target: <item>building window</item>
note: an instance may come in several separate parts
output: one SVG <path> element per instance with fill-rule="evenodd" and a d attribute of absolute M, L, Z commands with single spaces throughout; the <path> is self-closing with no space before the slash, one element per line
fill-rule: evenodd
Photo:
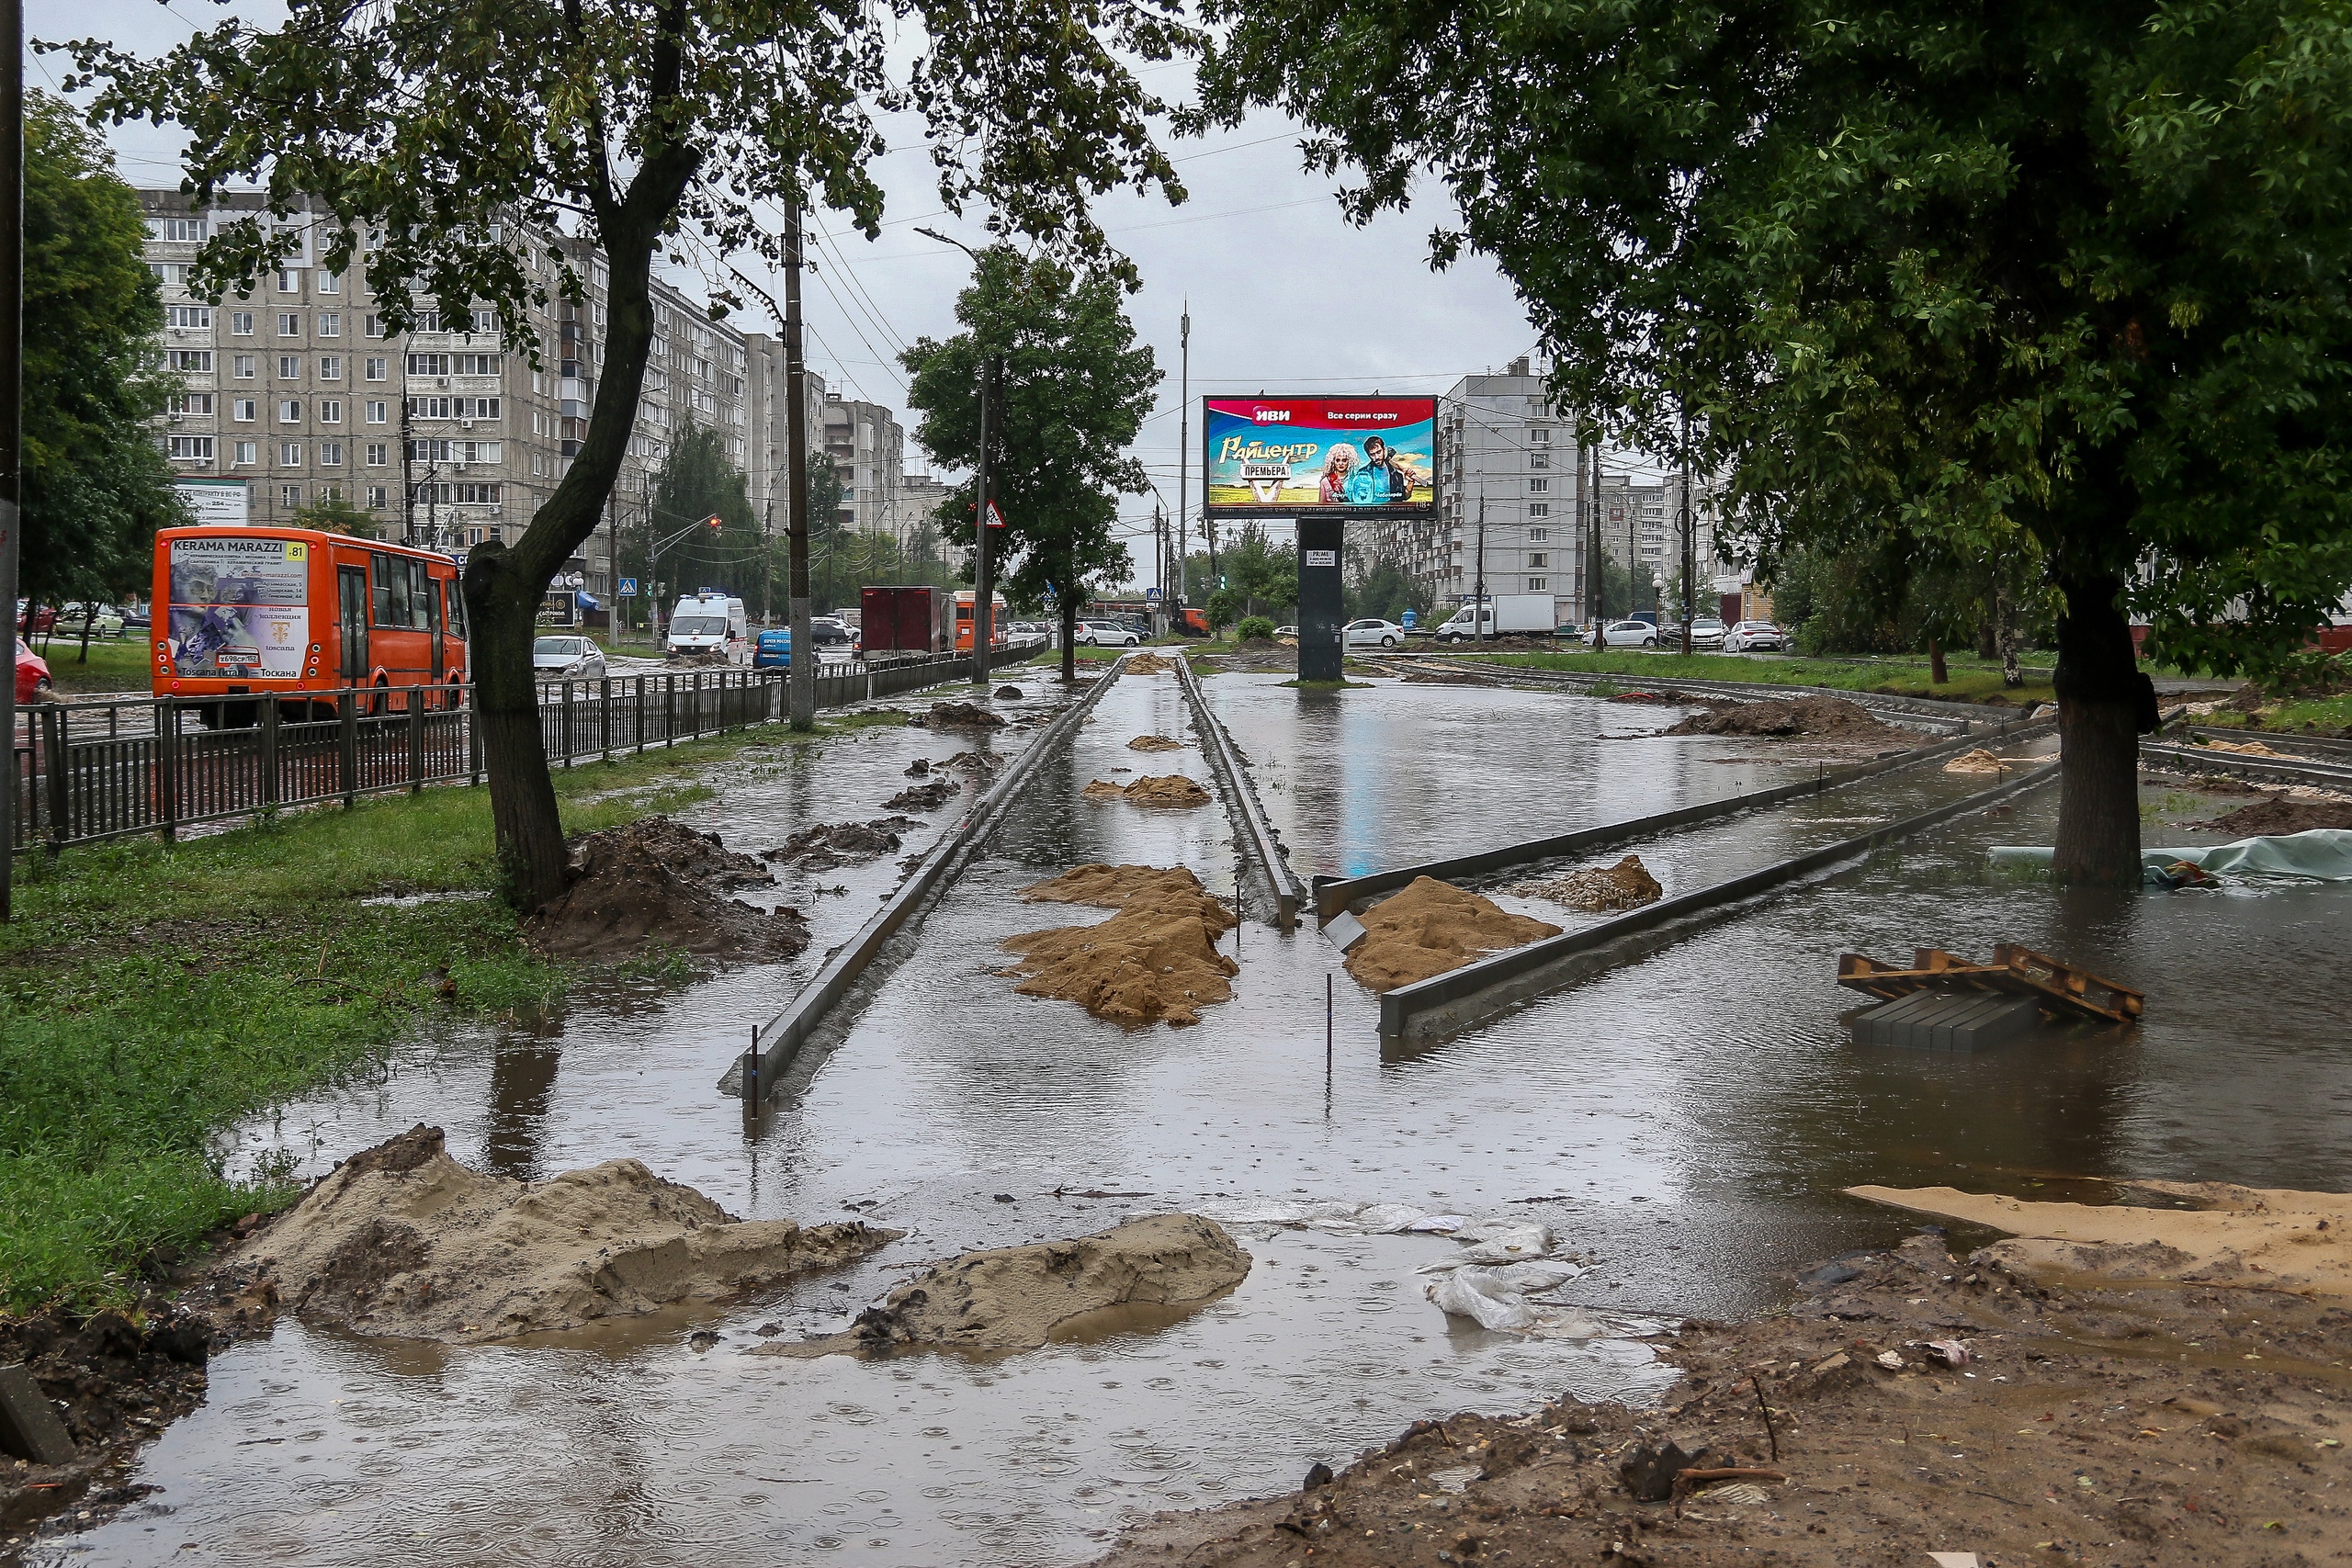
<path fill-rule="evenodd" d="M 322 423 L 341 423 L 341 400 L 336 399 L 322 399 L 318 401 L 316 412 L 318 421 Z"/>
<path fill-rule="evenodd" d="M 331 355 L 321 356 L 319 363 L 319 378 L 324 381 L 336 381 L 342 379 L 342 356 Z"/>
<path fill-rule="evenodd" d="M 279 487 L 280 504 L 285 508 L 290 510 L 299 509 L 301 504 L 301 486 L 298 484 L 284 484 Z"/>
<path fill-rule="evenodd" d="M 238 355 L 233 357 L 233 376 L 237 378 L 254 378 L 256 374 L 256 356 L 252 355 Z"/>
<path fill-rule="evenodd" d="M 370 509 L 380 510 L 389 505 L 389 486 L 375 485 L 367 487 L 366 491 L 367 504 Z"/>
<path fill-rule="evenodd" d="M 1526 579 L 1527 592 L 1542 592 L 1547 589 L 1547 579 L 1544 577 L 1530 577 Z"/>
<path fill-rule="evenodd" d="M 388 403 L 384 400 L 379 400 L 367 401 L 367 423 L 386 423 L 388 419 Z"/>
<path fill-rule="evenodd" d="M 460 483 L 455 487 L 455 501 L 461 504 L 497 504 L 503 502 L 503 485 L 498 483 Z"/>
<path fill-rule="evenodd" d="M 302 461 L 302 445 L 299 442 L 282 442 L 280 446 L 278 460 L 281 467 L 299 468 Z"/>
<path fill-rule="evenodd" d="M 257 400 L 247 398 L 232 399 L 232 416 L 234 421 L 250 423 L 257 420 Z"/>
<path fill-rule="evenodd" d="M 298 270 L 279 269 L 277 274 L 277 290 L 283 293 L 300 293 L 301 286 L 301 273 Z"/>
<path fill-rule="evenodd" d="M 1531 427 L 1530 438 L 1532 445 L 1542 446 L 1549 444 L 1552 433 L 1550 427 Z"/>
<path fill-rule="evenodd" d="M 406 357 L 406 374 L 413 377 L 444 377 L 449 374 L 450 355 L 435 353 L 411 353 Z"/>
<path fill-rule="evenodd" d="M 280 400 L 277 408 L 277 422 L 283 423 L 300 423 L 301 420 L 301 404 L 300 400 Z"/>
<path fill-rule="evenodd" d="M 404 413 L 411 419 L 429 419 L 445 420 L 452 417 L 452 399 L 446 397 L 409 397 L 404 400 Z"/>
<path fill-rule="evenodd" d="M 251 441 L 238 441 L 234 447 L 234 466 L 254 466 L 257 461 L 257 443 Z"/>
<path fill-rule="evenodd" d="M 502 373 L 503 360 L 500 355 L 472 354 L 455 355 L 455 375 L 498 375 Z"/>
<path fill-rule="evenodd" d="M 167 400 L 167 412 L 176 415 L 193 414 L 209 416 L 214 412 L 214 394 L 208 392 L 173 393 Z"/>
<path fill-rule="evenodd" d="M 341 291 L 342 275 L 322 271 L 318 276 L 317 284 L 318 291 L 323 295 L 338 295 Z"/>
<path fill-rule="evenodd" d="M 199 243 L 205 239 L 205 224 L 203 219 L 164 218 L 156 224 L 157 237 L 166 242 L 182 243 Z"/>
<path fill-rule="evenodd" d="M 1529 486 L 1532 492 L 1542 493 L 1548 491 L 1548 479 L 1544 478 L 1533 478 L 1529 480 Z"/>
<path fill-rule="evenodd" d="M 211 351 L 202 350 L 175 349 L 169 351 L 169 369 L 181 373 L 209 373 L 213 367 L 213 356 Z"/>
<path fill-rule="evenodd" d="M 167 326 L 178 330 L 204 330 L 211 327 L 211 310 L 205 306 L 167 306 Z"/>
<path fill-rule="evenodd" d="M 379 339 L 386 336 L 382 318 L 376 313 L 368 313 L 363 316 L 363 335 L 368 338 Z"/>
<path fill-rule="evenodd" d="M 381 442 L 366 443 L 365 453 L 365 462 L 370 466 L 387 466 L 389 462 L 389 444 Z"/>
<path fill-rule="evenodd" d="M 322 466 L 341 466 L 344 459 L 343 443 L 335 441 L 322 441 L 319 446 L 318 460 Z"/>
<path fill-rule="evenodd" d="M 1528 556 L 1526 565 L 1531 568 L 1543 568 L 1548 565 L 1547 555 L 1544 552 L 1533 552 Z"/>
<path fill-rule="evenodd" d="M 1548 538 L 1548 529 L 1540 527 L 1527 529 L 1526 538 L 1531 542 L 1546 542 Z"/>
<path fill-rule="evenodd" d="M 300 336 L 301 333 L 301 320 L 300 312 L 278 312 L 277 323 L 277 336 Z"/>
<path fill-rule="evenodd" d="M 382 381 L 387 379 L 388 372 L 388 359 L 380 357 L 370 357 L 366 360 L 365 368 L 366 380 L 374 381 Z"/>
<path fill-rule="evenodd" d="M 230 325 L 232 335 L 251 335 L 254 333 L 255 314 L 250 310 L 237 310 L 230 312 Z"/>
<path fill-rule="evenodd" d="M 339 337 L 341 314 L 337 311 L 322 311 L 318 319 L 318 333 L 321 337 Z"/>
<path fill-rule="evenodd" d="M 1535 470 L 1547 470 L 1549 467 L 1549 451 L 1537 450 L 1530 453 L 1530 468 Z"/>
<path fill-rule="evenodd" d="M 1548 503 L 1543 502 L 1535 502 L 1528 504 L 1527 513 L 1530 517 L 1548 517 Z"/>
<path fill-rule="evenodd" d="M 214 438 L 210 436 L 188 436 L 175 435 L 168 438 L 168 453 L 170 459 L 177 461 L 209 461 L 214 456 Z"/>

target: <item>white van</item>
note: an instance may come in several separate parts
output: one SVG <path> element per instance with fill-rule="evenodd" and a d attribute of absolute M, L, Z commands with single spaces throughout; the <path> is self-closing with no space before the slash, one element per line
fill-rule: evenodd
<path fill-rule="evenodd" d="M 736 665 L 749 664 L 751 656 L 748 620 L 742 601 L 716 593 L 682 597 L 675 606 L 665 641 L 665 651 L 670 658 L 688 658 Z"/>

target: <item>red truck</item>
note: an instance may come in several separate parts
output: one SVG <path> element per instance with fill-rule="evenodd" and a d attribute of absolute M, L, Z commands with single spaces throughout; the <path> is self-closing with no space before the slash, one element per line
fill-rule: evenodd
<path fill-rule="evenodd" d="M 931 587 L 867 586 L 861 589 L 861 639 L 864 651 L 869 658 L 877 651 L 893 650 L 932 654 L 952 652 L 954 646 L 954 594 L 948 590 Z"/>

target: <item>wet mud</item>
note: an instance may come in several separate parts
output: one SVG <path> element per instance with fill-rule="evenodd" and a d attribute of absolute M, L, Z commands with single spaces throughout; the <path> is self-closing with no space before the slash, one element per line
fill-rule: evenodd
<path fill-rule="evenodd" d="M 571 883 L 563 895 L 535 911 L 522 923 L 526 939 L 550 955 L 610 963 L 665 951 L 730 959 L 775 959 L 798 953 L 809 942 L 806 916 L 786 906 L 769 910 L 720 896 L 725 891 L 773 885 L 774 875 L 756 858 L 726 851 L 716 834 L 696 832 L 665 817 L 654 817 L 575 840 Z"/>
<path fill-rule="evenodd" d="M 1511 885 L 1505 891 L 1517 897 L 1541 899 L 1587 912 L 1603 912 L 1631 909 L 1653 902 L 1662 896 L 1663 887 L 1636 854 L 1628 854 L 1611 866 L 1577 869 L 1555 879 L 1522 882 Z"/>
<path fill-rule="evenodd" d="M 1750 702 L 1709 698 L 1707 710 L 1686 716 L 1664 731 L 1670 736 L 1722 736 L 1778 739 L 1797 738 L 1910 746 L 1921 743 L 1919 733 L 1883 722 L 1860 705 L 1847 699 L 1818 695 Z"/>
<path fill-rule="evenodd" d="M 901 848 L 901 833 L 921 824 L 905 818 L 890 817 L 860 823 L 818 824 L 790 836 L 783 845 L 762 852 L 761 860 L 788 864 L 804 871 L 823 871 L 870 860 Z"/>
<path fill-rule="evenodd" d="M 1201 1008 L 1231 999 L 1230 983 L 1238 965 L 1217 950 L 1218 938 L 1235 924 L 1235 916 L 1186 869 L 1092 864 L 1023 890 L 1030 900 L 1085 903 L 1115 909 L 1106 921 L 1027 932 L 1006 938 L 1001 946 L 1021 957 L 1010 972 L 1023 977 L 1016 989 L 1023 996 L 1077 1002 L 1096 1016 L 1132 1029 L 1164 1021 L 1173 1026 L 1198 1023 Z"/>
<path fill-rule="evenodd" d="M 1184 742 L 1167 736 L 1155 734 L 1136 737 L 1126 743 L 1129 750 L 1144 752 L 1163 752 L 1184 750 Z"/>
<path fill-rule="evenodd" d="M 910 717 L 910 723 L 928 729 L 977 728 L 1004 728 L 1008 722 L 1004 717 L 970 702 L 954 701 L 933 702 L 924 713 Z"/>
<path fill-rule="evenodd" d="M 2274 795 L 2196 825 L 2204 830 L 2241 837 L 2291 834 L 2309 830 L 2352 829 L 2352 801 L 2297 799 L 2283 795 Z"/>

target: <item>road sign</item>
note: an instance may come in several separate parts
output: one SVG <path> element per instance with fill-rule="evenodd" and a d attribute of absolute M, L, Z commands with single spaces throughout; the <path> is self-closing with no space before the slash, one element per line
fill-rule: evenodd
<path fill-rule="evenodd" d="M 638 591 L 638 581 L 636 578 L 624 576 L 617 580 L 616 597 L 636 597 Z"/>
<path fill-rule="evenodd" d="M 1147 601 L 1157 602 L 1161 596 L 1161 591 L 1156 587 L 1145 589 L 1145 597 Z"/>
<path fill-rule="evenodd" d="M 992 497 L 988 503 L 989 526 L 1000 528 L 1006 526 L 1005 518 Z"/>

